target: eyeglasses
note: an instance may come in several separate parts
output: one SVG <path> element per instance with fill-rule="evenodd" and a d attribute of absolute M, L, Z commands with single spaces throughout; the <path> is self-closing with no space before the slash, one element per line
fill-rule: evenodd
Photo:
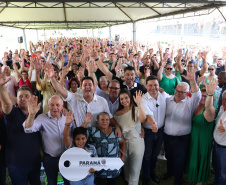
<path fill-rule="evenodd" d="M 202 97 L 206 98 L 208 96 L 206 95 L 202 95 Z"/>
<path fill-rule="evenodd" d="M 113 87 L 108 87 L 112 90 L 117 90 L 121 88 Z"/>
<path fill-rule="evenodd" d="M 185 93 L 186 93 L 188 92 L 179 91 L 176 89 L 175 88 L 175 92 L 179 93 L 181 95 Z"/>
<path fill-rule="evenodd" d="M 172 68 L 165 68 L 168 70 L 172 70 Z"/>
<path fill-rule="evenodd" d="M 209 71 L 213 71 L 215 69 L 209 68 L 208 69 Z"/>

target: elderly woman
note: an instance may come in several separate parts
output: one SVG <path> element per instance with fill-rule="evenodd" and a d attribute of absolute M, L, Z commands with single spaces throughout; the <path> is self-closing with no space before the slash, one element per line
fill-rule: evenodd
<path fill-rule="evenodd" d="M 205 84 L 206 88 L 201 89 L 202 96 L 201 100 L 198 105 L 194 112 L 192 124 L 192 129 L 191 134 L 189 154 L 188 161 L 186 169 L 186 173 L 188 173 L 188 180 L 195 182 L 199 185 L 203 185 L 203 183 L 206 183 L 209 175 L 210 164 L 210 160 L 212 145 L 212 133 L 214 124 L 215 110 L 213 106 L 213 94 L 217 86 L 217 80 L 215 80 L 210 82 L 210 84 Z"/>
<path fill-rule="evenodd" d="M 164 89 L 164 91 L 170 95 L 174 95 L 176 86 L 177 86 L 179 82 L 177 77 L 172 74 L 173 68 L 172 64 L 171 63 L 167 63 L 166 65 L 166 61 L 162 61 L 162 64 L 158 72 L 157 76 L 159 80 L 160 83 L 160 87 Z M 164 68 L 165 66 L 165 73 L 163 73 Z"/>
<path fill-rule="evenodd" d="M 141 122 L 145 122 L 146 120 L 146 116 L 141 106 L 142 95 L 142 91 L 136 92 L 136 97 L 134 97 L 134 100 L 138 107 L 136 107 L 133 103 L 133 99 L 128 90 L 124 89 L 120 91 L 119 97 L 120 99 L 118 111 L 116 113 L 114 117 L 121 129 L 123 134 L 126 141 L 126 149 L 124 169 L 125 179 L 128 183 L 130 185 L 138 185 L 141 166 L 144 153 L 144 139 L 140 137 L 141 131 Z"/>
<path fill-rule="evenodd" d="M 119 157 L 119 152 L 120 150 L 122 162 L 126 159 L 124 155 L 126 150 L 126 146 L 124 138 L 117 138 L 115 135 L 115 127 L 112 127 L 108 124 L 110 124 L 110 118 L 108 113 L 104 112 L 101 112 L 97 117 L 98 126 L 96 127 L 89 127 L 87 128 L 88 132 L 88 143 L 94 145 L 96 149 L 98 157 Z M 121 172 L 117 170 L 101 170 L 95 173 L 95 185 L 108 185 L 108 184 L 112 185 L 116 185 L 116 178 L 119 174 Z M 92 119 L 92 115 L 88 112 L 85 116 L 84 123 L 80 126 L 82 127 L 86 127 Z"/>

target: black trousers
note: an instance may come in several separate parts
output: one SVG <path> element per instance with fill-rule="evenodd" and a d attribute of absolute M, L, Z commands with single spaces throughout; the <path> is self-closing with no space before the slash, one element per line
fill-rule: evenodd
<path fill-rule="evenodd" d="M 179 136 L 172 136 L 165 134 L 164 133 L 165 154 L 167 161 L 167 173 L 170 175 L 174 176 L 175 180 L 174 179 L 175 185 L 181 185 L 182 183 L 183 172 L 187 155 L 189 147 L 190 139 L 190 133 L 189 135 Z"/>

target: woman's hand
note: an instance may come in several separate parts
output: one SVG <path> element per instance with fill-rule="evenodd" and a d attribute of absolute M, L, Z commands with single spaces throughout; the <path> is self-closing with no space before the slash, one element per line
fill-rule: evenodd
<path fill-rule="evenodd" d="M 141 102 L 142 98 L 142 94 L 143 96 L 142 91 L 138 90 L 140 91 L 136 91 L 136 96 L 133 96 L 134 100 L 138 107 L 140 107 Z"/>

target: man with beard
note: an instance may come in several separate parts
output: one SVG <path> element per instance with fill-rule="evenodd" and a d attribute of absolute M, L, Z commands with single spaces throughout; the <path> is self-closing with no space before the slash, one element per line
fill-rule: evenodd
<path fill-rule="evenodd" d="M 119 104 L 119 98 L 118 98 L 120 90 L 120 84 L 118 80 L 114 79 L 110 82 L 108 89 L 109 89 L 109 94 L 103 91 L 99 90 L 95 92 L 97 94 L 102 97 L 106 99 L 107 103 L 108 103 L 109 109 L 112 115 L 114 115 L 116 112 L 118 108 Z"/>
<path fill-rule="evenodd" d="M 215 73 L 217 75 L 219 75 L 220 72 L 225 71 L 226 71 L 226 65 L 223 65 L 223 59 L 222 58 L 218 58 L 217 63 L 217 65 Z"/>

